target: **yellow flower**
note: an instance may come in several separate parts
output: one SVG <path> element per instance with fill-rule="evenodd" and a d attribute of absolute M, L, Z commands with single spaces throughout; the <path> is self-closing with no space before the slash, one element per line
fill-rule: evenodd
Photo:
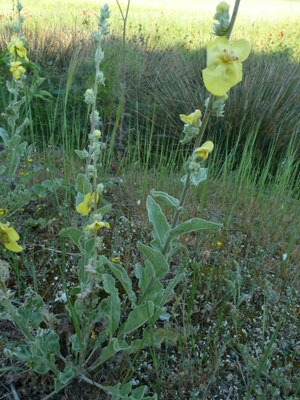
<path fill-rule="evenodd" d="M 197 126 L 202 115 L 201 111 L 198 109 L 192 113 L 188 115 L 180 114 L 180 119 L 184 122 L 192 126 Z"/>
<path fill-rule="evenodd" d="M 5 246 L 6 249 L 15 252 L 20 252 L 24 249 L 16 243 L 19 239 L 19 235 L 18 234 L 13 228 L 9 227 L 10 223 L 8 223 L 4 224 L 0 223 L 0 243 Z"/>
<path fill-rule="evenodd" d="M 97 192 L 97 196 L 96 198 L 95 193 L 88 193 L 84 198 L 83 202 L 78 205 L 76 209 L 77 212 L 82 214 L 82 216 L 84 216 L 88 215 L 92 208 L 93 206 L 94 208 L 99 199 L 99 195 Z"/>
<path fill-rule="evenodd" d="M 25 73 L 26 70 L 25 69 L 22 65 L 21 67 L 21 62 L 19 61 L 12 61 L 10 65 L 10 73 L 11 71 L 15 79 L 20 79 L 20 77 L 21 73 Z"/>
<path fill-rule="evenodd" d="M 85 231 L 90 230 L 94 230 L 96 231 L 104 227 L 107 227 L 105 228 L 110 229 L 110 225 L 106 222 L 100 221 L 95 221 L 95 222 L 91 224 L 86 226 L 84 229 Z"/>
<path fill-rule="evenodd" d="M 209 92 L 216 96 L 224 96 L 228 90 L 242 80 L 242 63 L 248 56 L 250 52 L 250 44 L 246 39 L 241 39 L 231 44 L 227 38 L 223 37 L 219 37 L 207 45 L 207 68 L 202 71 L 205 86 Z"/>
<path fill-rule="evenodd" d="M 14 57 L 19 56 L 17 57 L 24 58 L 27 62 L 28 60 L 26 53 L 26 50 L 24 46 L 24 42 L 18 37 L 17 36 L 13 36 L 10 43 L 9 43 L 7 47 L 9 51 Z"/>
<path fill-rule="evenodd" d="M 230 5 L 223 1 L 219 3 L 216 8 L 217 13 L 221 14 L 223 10 L 224 11 L 229 11 Z"/>
<path fill-rule="evenodd" d="M 200 147 L 194 150 L 194 154 L 198 155 L 199 156 L 203 159 L 207 159 L 208 158 L 208 154 L 211 153 L 214 147 L 213 142 L 209 141 L 207 141 Z"/>
<path fill-rule="evenodd" d="M 120 263 L 120 258 L 118 255 L 117 257 L 111 258 L 111 260 L 109 261 L 116 263 Z"/>

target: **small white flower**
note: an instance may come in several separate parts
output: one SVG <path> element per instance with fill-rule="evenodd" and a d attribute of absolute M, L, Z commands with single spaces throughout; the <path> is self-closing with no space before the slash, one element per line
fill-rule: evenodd
<path fill-rule="evenodd" d="M 285 261 L 287 259 L 287 255 L 285 252 L 282 256 L 283 261 Z"/>
<path fill-rule="evenodd" d="M 141 200 L 138 200 L 137 203 L 138 207 L 141 203 Z"/>
<path fill-rule="evenodd" d="M 61 301 L 66 302 L 67 301 L 67 297 L 65 293 L 62 293 L 61 298 L 60 296 Z"/>

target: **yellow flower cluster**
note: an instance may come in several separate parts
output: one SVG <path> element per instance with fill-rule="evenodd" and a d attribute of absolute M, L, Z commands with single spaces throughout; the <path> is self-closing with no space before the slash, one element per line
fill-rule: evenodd
<path fill-rule="evenodd" d="M 20 61 L 12 61 L 10 65 L 10 73 L 11 71 L 15 79 L 20 79 L 21 73 L 25 73 L 26 69 L 22 66 Z"/>
<path fill-rule="evenodd" d="M 6 249 L 15 252 L 20 252 L 24 249 L 16 243 L 19 239 L 19 236 L 17 232 L 11 227 L 10 226 L 9 228 L 10 224 L 9 222 L 5 224 L 1 223 L 0 224 L 0 244 L 5 246 Z"/>
<path fill-rule="evenodd" d="M 24 42 L 17 36 L 13 36 L 10 43 L 8 44 L 7 48 L 10 54 L 14 57 L 14 61 L 11 61 L 10 66 L 10 71 L 13 75 L 14 78 L 18 80 L 21 76 L 21 74 L 26 72 L 25 68 L 21 65 L 22 63 L 21 61 L 17 61 L 17 58 L 20 58 L 26 60 L 24 61 L 28 61 L 28 59 L 25 46 L 24 47 Z"/>
<path fill-rule="evenodd" d="M 26 52 L 26 48 L 24 47 L 24 43 L 18 36 L 14 36 L 11 38 L 11 42 L 10 42 L 7 47 L 9 52 L 16 58 L 17 57 L 25 59 L 27 62 L 28 60 Z"/>

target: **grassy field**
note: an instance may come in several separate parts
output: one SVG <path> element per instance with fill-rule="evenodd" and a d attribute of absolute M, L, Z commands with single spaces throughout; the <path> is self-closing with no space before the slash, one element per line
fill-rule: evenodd
<path fill-rule="evenodd" d="M 10 358 L 4 348 L 18 348 L 23 338 L 15 323 L 3 313 L 3 285 L 0 294 L 0 398 L 17 399 L 70 399 L 109 399 L 95 382 L 107 385 L 130 382 L 134 388 L 146 383 L 151 394 L 162 400 L 299 400 L 299 350 L 297 322 L 299 316 L 300 200 L 300 63 L 300 1 L 242 1 L 232 39 L 247 38 L 252 44 L 251 54 L 243 65 L 243 81 L 230 90 L 224 118 L 210 118 L 204 140 L 213 140 L 215 147 L 205 164 L 208 169 L 208 179 L 190 190 L 180 220 L 199 217 L 224 225 L 218 232 L 192 233 L 180 237 L 181 250 L 172 257 L 170 271 L 163 281 L 164 286 L 184 269 L 185 275 L 166 304 L 166 316 L 150 327 L 151 344 L 135 353 L 112 358 L 90 373 L 89 381 L 75 380 L 56 394 L 52 393 L 54 371 L 39 375 L 16 358 Z M 12 182 L 0 172 L 0 223 L 10 222 L 20 235 L 19 244 L 25 248 L 21 254 L 4 250 L 0 237 L 0 281 L 3 277 L 4 263 L 10 264 L 6 287 L 12 291 L 12 304 L 16 307 L 29 303 L 28 288 L 38 292 L 45 304 L 42 322 L 30 328 L 35 335 L 38 327 L 53 329 L 58 333 L 63 356 L 55 360 L 61 370 L 63 357 L 71 362 L 76 330 L 72 324 L 73 315 L 64 311 L 64 294 L 69 293 L 71 308 L 79 282 L 80 255 L 74 243 L 59 236 L 61 230 L 70 226 L 82 228 L 83 224 L 75 207 L 77 188 L 76 175 L 85 171 L 85 162 L 77 157 L 73 150 L 87 148 L 90 110 L 84 102 L 84 93 L 94 82 L 94 46 L 91 39 L 100 5 L 97 1 L 69 1 L 24 0 L 24 33 L 28 42 L 28 58 L 36 64 L 29 65 L 24 93 L 26 100 L 20 110 L 20 121 L 27 116 L 31 120 L 21 136 L 31 146 L 19 162 Z M 148 220 L 146 202 L 151 190 L 164 191 L 177 198 L 181 196 L 185 164 L 193 148 L 179 143 L 183 124 L 178 117 L 180 113 L 188 114 L 198 108 L 203 109 L 207 93 L 203 84 L 201 71 L 205 66 L 205 44 L 212 39 L 212 17 L 216 4 L 211 1 L 150 1 L 136 0 L 131 3 L 127 25 L 126 42 L 122 42 L 122 19 L 115 1 L 107 2 L 112 10 L 111 31 L 104 43 L 105 59 L 101 65 L 106 79 L 106 86 L 99 89 L 97 100 L 103 123 L 101 128 L 105 145 L 101 154 L 100 180 L 105 187 L 100 207 L 110 203 L 112 207 L 105 217 L 111 228 L 103 233 L 101 256 L 117 258 L 132 281 L 134 292 L 139 293 L 135 266 L 144 260 L 137 248 L 139 241 L 149 245 L 152 225 Z M 2 0 L 0 7 L 0 51 L 4 50 L 10 35 L 9 27 L 15 17 L 14 2 Z M 6 63 L 0 63 L 0 127 L 7 128 L 5 113 L 14 96 L 6 90 L 6 79 L 11 80 Z M 91 347 L 100 336 L 107 345 L 102 322 L 97 322 L 88 338 Z M 123 318 L 130 312 L 122 286 L 116 286 L 121 300 Z M 4 145 L 0 143 L 0 169 L 8 163 Z M 108 291 L 97 288 L 98 301 L 107 299 Z M 125 340 L 141 338 L 144 332 L 142 327 Z M 162 206 L 169 222 L 174 213 Z M 90 357 L 99 358 L 101 353 L 96 353 Z M 37 75 L 43 78 L 37 86 Z M 127 3 L 121 2 L 124 11 Z"/>

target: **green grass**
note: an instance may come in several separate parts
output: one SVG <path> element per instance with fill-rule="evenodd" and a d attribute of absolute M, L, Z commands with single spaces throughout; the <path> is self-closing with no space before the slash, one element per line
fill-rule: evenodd
<path fill-rule="evenodd" d="M 190 235 L 183 239 L 188 251 L 181 253 L 174 258 L 173 274 L 178 273 L 176 265 L 186 267 L 186 277 L 167 305 L 170 321 L 165 325 L 161 322 L 152 328 L 154 336 L 160 328 L 165 338 L 163 346 L 138 353 L 131 366 L 126 358 L 117 366 L 108 364 L 108 380 L 119 381 L 132 378 L 147 383 L 160 399 L 206 399 L 297 400 L 297 317 L 299 313 L 298 271 L 300 222 L 299 127 L 300 88 L 299 79 L 299 1 L 268 1 L 263 3 L 267 11 L 255 19 L 261 2 L 241 2 L 241 12 L 234 31 L 234 38 L 245 37 L 252 41 L 254 51 L 244 65 L 244 80 L 231 91 L 224 119 L 212 119 L 206 137 L 214 139 L 215 149 L 208 159 L 209 179 L 189 192 L 183 218 L 200 217 L 224 224 L 223 229 L 216 234 Z M 104 152 L 101 175 L 105 183 L 104 200 L 114 204 L 108 217 L 112 228 L 105 236 L 105 256 L 120 256 L 121 263 L 133 277 L 133 265 L 140 260 L 136 247 L 138 240 L 149 243 L 150 225 L 147 221 L 145 202 L 152 187 L 179 198 L 182 187 L 181 179 L 191 148 L 178 142 L 182 125 L 178 117 L 179 112 L 189 113 L 202 105 L 206 96 L 201 79 L 201 69 L 205 64 L 205 54 L 202 48 L 210 38 L 213 2 L 175 1 L 162 10 L 159 2 L 136 2 L 130 10 L 127 50 L 126 106 L 124 116 L 119 114 L 121 70 L 118 65 L 120 48 L 120 17 L 113 3 L 112 35 L 106 42 L 104 69 L 108 85 L 98 95 L 104 123 L 103 133 L 107 146 Z M 22 111 L 33 118 L 25 136 L 35 147 L 32 163 L 23 162 L 20 169 L 25 175 L 17 175 L 17 182 L 26 183 L 26 170 L 29 174 L 28 188 L 49 179 L 48 187 L 40 200 L 37 191 L 30 202 L 24 205 L 19 195 L 8 205 L 6 217 L 18 231 L 26 251 L 19 257 L 3 252 L 0 257 L 12 265 L 9 288 L 16 292 L 16 301 L 22 301 L 27 286 L 36 287 L 55 314 L 61 313 L 61 303 L 53 301 L 66 284 L 69 289 L 76 285 L 77 250 L 70 244 L 62 248 L 57 235 L 61 229 L 76 223 L 74 179 L 85 166 L 74 155 L 73 150 L 85 146 L 89 127 L 87 107 L 83 102 L 83 93 L 93 80 L 93 48 L 89 41 L 94 22 L 90 13 L 80 16 L 83 8 L 98 10 L 99 2 L 66 2 L 57 3 L 27 0 L 25 9 L 34 15 L 25 22 L 30 57 L 42 67 L 40 74 L 46 78 L 42 87 L 53 95 L 47 102 L 35 99 Z M 2 395 L 8 395 L 11 380 L 24 398 L 42 397 L 53 389 L 51 379 L 42 380 L 35 374 L 28 375 L 29 384 L 24 386 L 24 376 L 0 369 L 1 379 L 5 384 Z M 4 324 L 1 330 L 0 347 L 18 335 L 12 325 Z M 7 188 L 5 182 L 0 180 L 0 203 L 7 198 Z M 76 383 L 63 393 L 68 400 L 77 395 Z M 97 389 L 81 383 L 85 392 L 97 399 Z M 62 337 L 69 336 L 67 319 L 61 323 Z M 11 8 L 11 2 L 1 2 L 0 15 Z M 0 33 L 0 47 L 7 43 L 8 31 Z M 3 110 L 10 100 L 6 92 L 0 99 Z M 66 271 L 63 282 L 59 270 L 63 264 Z M 9 363 L 0 356 L 1 368 Z M 102 370 L 93 377 L 100 382 Z M 0 29 L 8 22 L 1 18 Z M 13 364 L 17 372 L 20 364 Z M 283 30 L 283 39 L 277 36 Z"/>

